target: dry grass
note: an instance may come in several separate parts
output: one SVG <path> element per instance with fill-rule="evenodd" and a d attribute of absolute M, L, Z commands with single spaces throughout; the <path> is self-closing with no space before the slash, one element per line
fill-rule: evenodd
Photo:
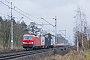
<path fill-rule="evenodd" d="M 57 55 L 45 58 L 44 60 L 90 60 L 90 50 L 86 51 L 83 51 L 85 52 L 81 51 L 77 52 L 78 51 L 71 51 L 67 54 L 63 56 L 57 54 Z"/>
<path fill-rule="evenodd" d="M 90 60 L 90 50 L 87 50 L 86 55 L 87 59 Z"/>

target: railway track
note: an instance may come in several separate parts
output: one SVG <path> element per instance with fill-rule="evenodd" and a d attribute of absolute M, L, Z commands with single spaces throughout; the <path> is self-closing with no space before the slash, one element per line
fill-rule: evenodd
<path fill-rule="evenodd" d="M 23 52 L 25 50 L 23 49 L 16 50 L 14 49 L 12 50 L 6 50 L 0 51 L 0 54 L 5 54 L 17 52 Z"/>
<path fill-rule="evenodd" d="M 43 49 L 39 50 L 27 51 L 15 52 L 3 53 L 5 54 L 1 53 L 3 54 L 0 54 L 0 60 L 5 60 L 12 59 L 25 56 L 37 54 L 41 53 L 46 52 L 49 50 L 47 49 Z"/>
<path fill-rule="evenodd" d="M 60 53 L 62 55 L 66 54 L 67 52 L 68 54 L 67 50 L 68 49 L 64 50 L 64 47 L 56 47 L 58 48 L 45 49 L 33 50 L 29 51 L 21 50 L 15 51 L 15 50 L 4 52 L 0 52 L 0 60 L 9 60 L 9 59 L 13 60 L 15 57 L 15 59 L 20 57 L 21 58 L 25 57 L 26 56 L 31 56 L 38 55 L 39 57 L 39 54 L 46 53 L 44 54 L 49 54 L 47 53 L 51 51 L 54 53 Z M 47 56 L 49 55 L 45 55 Z M 62 51 L 62 49 L 63 49 L 63 50 Z M 25 59 L 24 58 L 24 60 L 25 60 Z"/>

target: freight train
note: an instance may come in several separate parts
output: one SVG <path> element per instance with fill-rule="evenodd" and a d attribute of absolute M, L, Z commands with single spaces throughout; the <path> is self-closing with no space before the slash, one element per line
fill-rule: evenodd
<path fill-rule="evenodd" d="M 44 36 L 38 36 L 40 37 L 33 35 L 35 34 L 25 34 L 22 36 L 23 48 L 27 49 L 25 50 L 30 49 L 38 49 L 43 48 L 41 49 L 46 48 L 51 48 L 61 46 L 61 44 L 56 44 L 55 41 L 55 36 L 50 34 L 42 35 Z"/>

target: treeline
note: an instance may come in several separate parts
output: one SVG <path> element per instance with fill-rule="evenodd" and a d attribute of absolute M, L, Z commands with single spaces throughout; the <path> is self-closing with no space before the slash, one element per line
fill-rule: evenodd
<path fill-rule="evenodd" d="M 8 19 L 5 20 L 1 18 L 3 17 L 0 17 L 0 48 L 4 48 L 9 49 L 11 46 L 11 20 L 6 20 Z M 22 46 L 22 40 L 21 39 L 23 34 L 28 33 L 28 31 L 26 23 L 23 21 L 21 23 L 17 23 L 14 19 L 13 22 L 13 40 L 14 44 L 13 42 L 14 48 L 21 48 Z"/>
<path fill-rule="evenodd" d="M 74 28 L 74 32 L 75 42 L 75 46 L 78 46 L 80 50 L 81 49 L 86 49 L 90 48 L 90 25 L 88 25 L 86 18 L 86 16 L 80 7 L 78 7 L 76 11 L 76 16 L 73 17 L 76 19 L 75 23 L 76 21 L 76 26 Z M 77 43 L 78 43 L 78 44 L 77 45 Z"/>

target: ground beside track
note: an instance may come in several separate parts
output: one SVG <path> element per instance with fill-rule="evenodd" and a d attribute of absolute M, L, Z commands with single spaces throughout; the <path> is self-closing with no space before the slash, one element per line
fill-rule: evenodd
<path fill-rule="evenodd" d="M 49 57 L 47 57 L 43 60 L 90 60 L 90 50 L 81 51 L 83 50 L 76 52 L 78 51 L 72 50 L 70 51 L 66 54 L 64 55 L 56 54 Z"/>

